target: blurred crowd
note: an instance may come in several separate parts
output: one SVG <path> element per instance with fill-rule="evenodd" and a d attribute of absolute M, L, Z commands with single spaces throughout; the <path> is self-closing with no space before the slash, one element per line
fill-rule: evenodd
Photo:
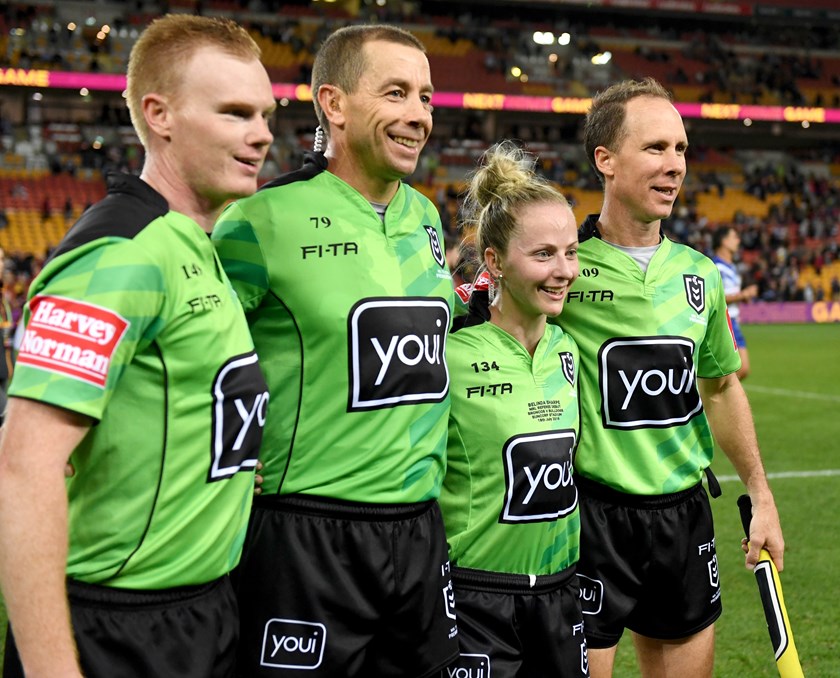
<path fill-rule="evenodd" d="M 764 301 L 840 301 L 840 261 L 838 257 L 840 238 L 840 180 L 812 179 L 782 193 L 780 203 L 768 205 L 767 217 L 749 216 L 736 212 L 730 224 L 738 230 L 742 245 L 741 257 L 736 262 L 745 284 L 756 284 L 759 289 L 758 299 Z M 683 231 L 684 241 L 711 255 L 711 235 L 716 225 L 694 214 L 693 226 Z M 672 228 L 678 224 L 685 210 L 677 209 L 678 214 L 666 222 L 666 228 Z"/>
<path fill-rule="evenodd" d="M 758 101 L 770 91 L 783 104 L 840 106 L 840 26 L 753 25 L 748 29 L 724 28 L 714 33 L 667 17 L 648 16 L 644 24 L 606 15 L 603 21 L 586 21 L 569 8 L 562 19 L 542 18 L 525 10 L 512 17 L 509 8 L 483 7 L 480 16 L 471 5 L 460 9 L 426 2 L 364 3 L 353 20 L 390 22 L 434 28 L 436 37 L 455 44 L 465 40 L 481 53 L 486 71 L 505 75 L 514 59 L 539 57 L 540 49 L 531 39 L 534 29 L 550 25 L 556 32 L 569 31 L 576 55 L 590 56 L 607 37 L 639 39 L 635 55 L 664 68 L 664 81 L 670 85 L 689 84 L 702 86 L 708 101 L 720 96 Z M 56 5 L 9 2 L 0 4 L 0 67 L 108 70 L 123 73 L 130 43 L 147 20 L 170 10 L 209 13 L 236 12 L 237 19 L 273 43 L 288 46 L 300 58 L 295 80 L 308 82 L 311 57 L 335 23 L 352 19 L 342 7 L 274 0 L 136 0 L 121 4 L 123 14 L 115 18 L 105 39 L 80 27 L 72 31 L 60 21 Z M 739 265 L 746 284 L 757 283 L 761 300 L 840 300 L 840 179 L 835 175 L 820 176 L 800 171 L 797 157 L 784 162 L 744 166 L 737 188 L 768 204 L 765 217 L 734 213 L 731 222 L 740 232 L 744 250 Z M 491 140 L 479 119 L 464 112 L 463 120 L 430 141 L 413 182 L 424 187 L 437 201 L 458 276 L 470 277 L 457 248 L 462 236 L 457 227 L 463 176 Z M 124 107 L 103 103 L 98 119 L 99 128 L 114 131 L 111 137 L 96 145 L 83 135 L 74 153 L 61 153 L 44 133 L 39 142 L 51 174 L 101 175 L 111 169 L 138 173 L 142 160 L 140 145 L 122 140 L 115 131 L 130 124 Z M 673 216 L 664 224 L 669 236 L 709 253 L 712 231 L 717 225 L 697 210 L 698 194 L 712 192 L 723 198 L 733 187 L 732 178 L 708 170 L 693 174 L 689 158 L 689 178 Z M 5 252 L 2 292 L 17 322 L 31 277 L 40 269 L 45 253 Z M 541 173 L 563 186 L 594 193 L 601 188 L 581 154 L 557 152 L 540 156 Z M 278 135 L 263 174 L 266 179 L 299 163 L 303 150 L 311 146 L 312 129 L 292 129 Z M 494 136 L 513 138 L 542 147 L 560 148 L 564 142 L 580 145 L 547 119 L 544 124 L 523 123 L 496 130 Z M 561 59 L 554 69 L 554 81 L 583 95 L 590 82 L 570 83 L 572 59 Z M 467 162 L 455 170 L 447 167 L 449 148 L 470 142 L 472 150 Z M 829 79 L 838 93 L 809 102 L 802 88 Z M 0 138 L 31 134 L 31 124 L 14 129 L 0 105 Z M 840 148 L 820 148 L 818 161 L 828 164 L 840 162 Z M 4 202 L 0 202 L 0 230 L 8 225 Z M 777 44 L 796 45 L 796 49 L 755 49 Z"/>
<path fill-rule="evenodd" d="M 826 96 L 822 85 L 840 89 L 840 27 L 834 22 L 722 22 L 720 18 L 695 17 L 689 22 L 677 15 L 648 13 L 643 25 L 628 14 L 589 11 L 584 7 L 566 4 L 554 11 L 522 5 L 514 14 L 504 5 L 485 4 L 481 6 L 415 1 L 391 2 L 360 2 L 352 14 L 343 3 L 305 2 L 271 0 L 135 0 L 121 4 L 105 3 L 96 10 L 103 17 L 118 7 L 122 11 L 109 19 L 109 34 L 100 37 L 98 26 L 85 26 L 82 16 L 70 31 L 60 6 L 12 1 L 0 4 L 0 28 L 11 37 L 0 45 L 0 66 L 124 72 L 127 55 L 139 29 L 152 18 L 171 10 L 204 14 L 233 14 L 240 23 L 275 45 L 287 46 L 296 57 L 283 75 L 299 82 L 309 82 L 311 59 L 330 30 L 349 21 L 394 23 L 426 31 L 451 44 L 467 42 L 471 50 L 482 54 L 485 71 L 516 81 L 509 68 L 517 64 L 530 64 L 530 86 L 542 79 L 560 94 L 591 95 L 593 88 L 612 78 L 639 76 L 632 64 L 623 60 L 626 50 L 613 50 L 613 60 L 599 80 L 585 66 L 592 56 L 609 50 L 617 39 L 636 43 L 635 54 L 645 60 L 654 76 L 673 86 L 688 84 L 701 87 L 700 100 L 719 100 L 801 106 L 840 106 L 840 92 Z M 537 30 L 569 35 L 568 44 L 541 45 L 532 38 Z M 474 87 L 479 73 L 463 72 L 463 89 Z M 553 55 L 546 68 L 536 68 L 535 60 Z M 266 63 L 270 73 L 278 64 Z"/>

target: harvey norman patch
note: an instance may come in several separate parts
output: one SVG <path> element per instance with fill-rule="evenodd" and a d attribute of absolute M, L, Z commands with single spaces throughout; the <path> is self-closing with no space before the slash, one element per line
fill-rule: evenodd
<path fill-rule="evenodd" d="M 103 307 L 58 296 L 40 295 L 33 298 L 30 303 L 30 317 L 22 340 L 17 363 L 52 371 L 104 389 L 111 360 L 130 323 L 114 311 Z"/>

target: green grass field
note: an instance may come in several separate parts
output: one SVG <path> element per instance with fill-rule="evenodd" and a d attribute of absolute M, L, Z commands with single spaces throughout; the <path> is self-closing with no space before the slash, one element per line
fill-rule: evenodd
<path fill-rule="evenodd" d="M 787 546 L 782 583 L 797 646 L 806 678 L 835 678 L 840 675 L 840 639 L 835 635 L 840 627 L 840 535 L 834 502 L 840 494 L 840 325 L 805 325 L 745 326 L 753 370 L 745 384 L 752 406 L 765 463 L 781 515 Z M 716 520 L 717 550 L 723 590 L 724 614 L 717 624 L 716 678 L 757 678 L 778 676 L 753 574 L 744 568 L 740 542 L 742 534 L 735 500 L 742 490 L 726 457 L 719 453 L 712 468 L 722 481 L 724 496 L 712 502 Z M 629 637 L 620 644 L 615 673 L 616 678 L 639 677 Z M 0 603 L 1 635 L 5 635 L 5 618 Z"/>

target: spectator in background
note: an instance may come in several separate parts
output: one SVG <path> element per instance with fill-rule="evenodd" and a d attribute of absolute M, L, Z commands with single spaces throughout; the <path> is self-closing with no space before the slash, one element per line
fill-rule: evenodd
<path fill-rule="evenodd" d="M 740 314 L 740 304 L 754 300 L 758 293 L 758 287 L 754 283 L 742 288 L 742 277 L 735 262 L 735 258 L 740 250 L 740 237 L 736 228 L 729 226 L 721 226 L 714 231 L 712 239 L 713 261 L 721 273 L 726 301 L 734 337 L 741 359 L 741 366 L 737 372 L 738 379 L 743 380 L 750 374 L 750 364 L 746 341 L 739 322 Z"/>
<path fill-rule="evenodd" d="M 267 121 L 275 106 L 270 80 L 259 59 L 259 48 L 245 30 L 229 20 L 169 14 L 151 24 L 135 43 L 129 60 L 127 98 L 134 125 L 147 151 L 142 176 L 109 175 L 109 194 L 72 227 L 30 288 L 26 329 L 18 355 L 0 449 L 0 584 L 10 621 L 3 678 L 29 676 L 231 678 L 238 627 L 236 600 L 227 574 L 238 561 L 247 521 L 267 393 L 243 312 L 207 236 L 226 202 L 256 191 L 258 172 L 272 138 Z M 64 469 L 69 459 L 77 473 L 65 482 Z"/>

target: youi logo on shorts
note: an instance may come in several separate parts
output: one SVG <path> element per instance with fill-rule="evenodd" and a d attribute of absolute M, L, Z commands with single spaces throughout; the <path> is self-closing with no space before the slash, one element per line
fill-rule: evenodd
<path fill-rule="evenodd" d="M 702 404 L 696 387 L 693 357 L 695 346 L 693 340 L 677 336 L 655 336 L 613 339 L 607 342 L 600 349 L 598 359 L 600 384 L 602 399 L 602 418 L 605 428 L 631 429 L 644 428 L 661 428 L 687 422 L 702 410 Z"/>
<path fill-rule="evenodd" d="M 503 449 L 503 462 L 505 466 L 506 495 L 499 521 L 503 523 L 538 522 L 554 520 L 573 511 L 577 505 L 578 495 L 573 482 L 572 467 L 576 439 L 574 430 L 564 430 L 516 436 L 508 440 Z"/>
<path fill-rule="evenodd" d="M 266 667 L 310 670 L 319 667 L 322 661 L 326 642 L 327 628 L 321 623 L 275 618 L 269 620 L 265 626 L 260 664 Z"/>
<path fill-rule="evenodd" d="M 441 402 L 446 398 L 449 386 L 449 375 L 444 356 L 445 343 L 450 321 L 450 307 L 444 299 L 423 297 L 395 298 L 371 298 L 360 301 L 352 308 L 348 321 L 350 389 L 348 401 L 348 411 L 374 409 L 416 403 Z"/>
<path fill-rule="evenodd" d="M 582 613 L 591 615 L 600 613 L 603 604 L 604 592 L 603 582 L 578 573 L 579 595 Z"/>
<path fill-rule="evenodd" d="M 484 654 L 465 654 L 461 653 L 457 661 L 445 669 L 444 674 L 447 678 L 491 678 L 490 667 L 490 659 L 488 655 Z"/>

